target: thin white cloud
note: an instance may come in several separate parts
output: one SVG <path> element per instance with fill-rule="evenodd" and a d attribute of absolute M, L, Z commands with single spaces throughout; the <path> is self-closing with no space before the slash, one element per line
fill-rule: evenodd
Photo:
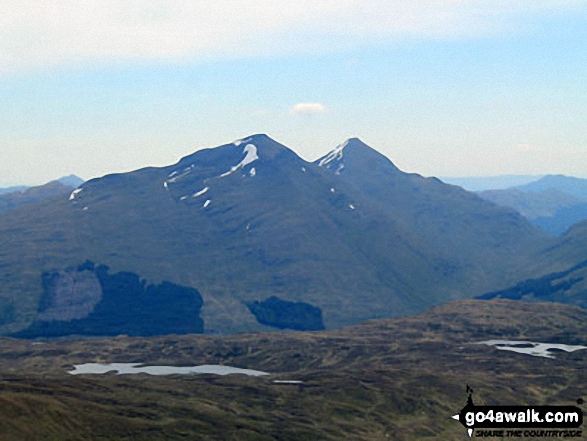
<path fill-rule="evenodd" d="M 534 14 L 546 14 L 570 8 L 584 8 L 585 0 L 407 0 L 299 0 L 294 3 L 275 0 L 175 0 L 171 3 L 167 0 L 1 0 L 0 5 L 0 69 L 6 71 L 25 67 L 139 59 L 182 60 L 205 57 L 245 56 L 274 54 L 286 51 L 321 51 L 388 38 L 415 36 L 438 38 L 453 38 L 479 36 L 524 28 Z"/>
<path fill-rule="evenodd" d="M 290 109 L 290 113 L 294 114 L 311 115 L 323 113 L 326 111 L 326 107 L 321 103 L 297 103 Z"/>

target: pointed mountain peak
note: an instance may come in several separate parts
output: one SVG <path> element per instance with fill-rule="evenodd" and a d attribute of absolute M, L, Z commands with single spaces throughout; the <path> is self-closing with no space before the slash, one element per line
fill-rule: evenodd
<path fill-rule="evenodd" d="M 256 142 L 271 141 L 275 142 L 271 137 L 264 133 L 256 133 L 242 139 L 248 139 L 251 141 Z"/>
<path fill-rule="evenodd" d="M 264 143 L 270 141 L 276 142 L 267 135 L 265 134 L 254 134 L 252 135 L 238 139 L 234 141 L 234 145 L 239 146 L 242 144 L 251 143 Z"/>
<path fill-rule="evenodd" d="M 271 138 L 266 134 L 255 134 L 235 141 L 234 140 L 233 145 L 240 148 L 245 148 L 249 145 L 253 146 L 257 151 L 260 159 L 272 159 L 277 155 L 285 151 L 293 153 L 289 148 Z"/>
<path fill-rule="evenodd" d="M 293 169 L 298 170 L 305 162 L 290 149 L 264 134 L 255 134 L 218 147 L 199 150 L 192 154 L 183 158 L 176 164 L 165 168 L 167 175 L 161 185 L 179 201 L 197 198 L 205 193 L 210 194 L 225 182 L 234 183 L 235 177 L 259 179 L 261 175 L 265 178 L 274 174 L 286 174 Z"/>
<path fill-rule="evenodd" d="M 380 153 L 372 147 L 368 145 L 360 139 L 356 137 L 350 138 L 343 143 L 347 151 L 359 151 L 363 154 L 374 154 L 385 157 L 385 156 Z"/>
<path fill-rule="evenodd" d="M 171 167 L 198 165 L 210 167 L 241 160 L 247 157 L 252 158 L 253 156 L 262 161 L 272 160 L 279 156 L 297 156 L 294 152 L 265 134 L 254 134 L 236 140 L 227 144 L 212 148 L 207 148 L 199 150 L 181 159 L 177 165 Z"/>
<path fill-rule="evenodd" d="M 371 149 L 373 149 L 370 147 L 359 138 L 358 137 L 354 137 L 346 140 L 345 143 L 348 145 L 360 147 L 365 147 Z"/>
<path fill-rule="evenodd" d="M 347 140 L 333 149 L 326 155 L 314 162 L 319 166 L 334 170 L 336 174 L 340 174 L 345 170 L 352 169 L 356 171 L 367 172 L 376 168 L 380 169 L 382 168 L 395 171 L 399 171 L 395 165 L 385 156 L 366 144 L 360 139 L 355 137 Z"/>

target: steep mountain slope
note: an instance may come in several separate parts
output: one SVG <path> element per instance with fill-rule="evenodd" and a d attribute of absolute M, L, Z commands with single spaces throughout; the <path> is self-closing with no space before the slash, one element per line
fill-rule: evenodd
<path fill-rule="evenodd" d="M 572 226 L 586 219 L 587 219 L 587 202 L 578 204 L 558 209 L 552 216 L 539 217 L 530 221 L 532 223 L 548 233 L 556 236 L 561 235 L 567 231 Z"/>
<path fill-rule="evenodd" d="M 387 224 L 381 218 L 398 225 L 409 234 L 409 243 L 425 253 L 426 261 L 441 278 L 436 283 L 455 288 L 465 282 L 471 291 L 494 278 L 507 278 L 508 268 L 518 258 L 543 240 L 542 236 L 518 214 L 512 210 L 497 207 L 458 187 L 445 184 L 435 178 L 424 178 L 420 175 L 403 173 L 388 159 L 357 139 L 352 139 L 324 157 L 316 161 L 317 165 L 330 171 L 342 188 L 357 195 L 361 201 L 361 205 L 377 212 L 378 222 L 374 222 L 374 228 L 380 228 L 382 238 Z M 422 274 L 414 274 L 414 278 L 421 280 Z M 374 246 L 384 245 L 379 240 Z"/>
<path fill-rule="evenodd" d="M 587 287 L 585 283 L 585 276 L 587 276 L 587 260 L 586 260 L 566 270 L 547 274 L 538 278 L 528 279 L 518 283 L 514 286 L 504 290 L 488 293 L 477 298 L 485 300 L 498 299 L 519 300 L 533 302 L 545 302 L 545 301 L 575 305 L 580 307 L 587 308 Z"/>
<path fill-rule="evenodd" d="M 587 220 L 573 226 L 554 244 L 538 252 L 528 263 L 528 267 L 524 272 L 531 276 L 522 279 L 517 283 L 505 289 L 489 292 L 479 297 L 483 299 L 501 298 L 534 302 L 539 301 L 548 301 L 575 305 L 587 308 Z"/>
<path fill-rule="evenodd" d="M 560 238 L 552 245 L 543 250 L 540 254 L 541 258 L 535 265 L 537 268 L 542 269 L 558 266 L 558 267 L 575 265 L 587 259 L 587 221 L 582 221 L 572 227 Z"/>
<path fill-rule="evenodd" d="M 310 311 L 312 320 L 321 315 L 326 329 L 370 318 L 404 315 L 450 299 L 469 297 L 506 286 L 521 278 L 513 269 L 532 252 L 550 242 L 515 212 L 495 206 L 462 189 L 399 171 L 389 160 L 358 140 L 351 140 L 315 164 L 305 162 L 292 151 L 262 134 L 213 149 L 200 150 L 169 167 L 144 169 L 88 181 L 67 197 L 13 210 L 0 217 L 0 317 L 3 321 L 2 332 L 18 332 L 31 324 L 38 329 L 40 299 L 47 298 L 42 274 L 68 274 L 86 260 L 110 267 L 110 274 L 133 273 L 151 286 L 166 282 L 185 288 L 196 288 L 204 301 L 200 312 L 205 332 L 233 332 L 270 329 L 251 312 L 250 305 L 299 305 L 288 309 Z M 282 311 L 264 311 L 265 323 L 280 327 L 274 320 Z M 96 304 L 108 294 L 97 286 Z M 274 296 L 281 301 L 264 302 Z M 56 285 L 54 292 L 67 291 Z M 284 328 L 292 317 L 284 317 Z"/>

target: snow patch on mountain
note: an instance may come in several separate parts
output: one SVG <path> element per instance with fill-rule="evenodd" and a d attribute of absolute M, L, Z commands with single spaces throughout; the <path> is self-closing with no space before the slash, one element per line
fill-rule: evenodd
<path fill-rule="evenodd" d="M 170 176 L 174 175 L 167 181 L 165 182 L 172 183 L 173 183 L 191 173 L 191 172 L 195 166 L 196 165 L 192 165 L 190 166 L 185 168 L 181 174 L 178 174 L 178 172 L 175 172 L 169 175 Z"/>
<path fill-rule="evenodd" d="M 318 165 L 320 166 L 324 166 L 330 163 L 331 161 L 336 160 L 340 161 L 343 157 L 343 151 L 346 146 L 347 146 L 348 142 L 349 141 L 346 141 L 342 144 L 341 144 L 334 149 L 320 161 Z"/>
<path fill-rule="evenodd" d="M 219 176 L 224 177 L 228 176 L 233 173 L 237 170 L 244 167 L 258 159 L 257 151 L 257 147 L 252 144 L 247 144 L 242 152 L 246 154 L 240 163 L 234 166 L 227 172 Z"/>
<path fill-rule="evenodd" d="M 206 193 L 209 189 L 209 187 L 205 187 L 205 188 L 195 193 L 194 193 L 192 197 L 198 197 Z"/>
<path fill-rule="evenodd" d="M 70 195 L 69 199 L 70 201 L 75 199 L 75 198 L 82 190 L 82 188 L 78 188 L 74 190 L 73 190 L 71 194 Z"/>
<path fill-rule="evenodd" d="M 234 140 L 234 145 L 238 147 L 239 146 L 244 143 L 250 142 L 251 138 L 246 138 L 248 139 L 239 139 L 235 141 Z"/>

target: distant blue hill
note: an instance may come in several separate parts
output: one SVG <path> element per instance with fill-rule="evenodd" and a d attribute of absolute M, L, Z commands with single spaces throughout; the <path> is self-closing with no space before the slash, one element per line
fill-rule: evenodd
<path fill-rule="evenodd" d="M 27 189 L 29 187 L 25 186 L 12 186 L 10 187 L 0 188 L 0 195 L 4 194 L 8 194 L 12 193 L 21 192 Z"/>
<path fill-rule="evenodd" d="M 549 189 L 556 189 L 568 194 L 574 196 L 587 202 L 587 179 L 573 177 L 561 175 L 547 175 L 533 182 L 518 186 L 517 189 L 526 192 L 538 192 Z"/>
<path fill-rule="evenodd" d="M 4 213 L 15 209 L 25 205 L 35 204 L 55 197 L 69 195 L 73 189 L 84 183 L 82 179 L 74 175 L 71 175 L 39 186 L 29 187 L 24 186 L 20 187 L 11 187 L 12 191 L 0 192 L 0 213 Z"/>
<path fill-rule="evenodd" d="M 71 175 L 65 176 L 50 182 L 54 182 L 56 181 L 68 187 L 76 188 L 84 182 L 86 182 L 81 178 L 73 174 Z M 22 185 L 20 186 L 15 186 L 0 188 L 0 195 L 6 194 L 23 192 L 28 189 L 33 187 L 32 186 Z"/>
<path fill-rule="evenodd" d="M 531 182 L 511 188 L 484 191 L 477 193 L 481 197 L 502 206 L 513 208 L 526 217 L 532 223 L 551 235 L 560 235 L 564 233 L 574 224 L 587 219 L 587 179 L 558 175 L 548 175 Z"/>
<path fill-rule="evenodd" d="M 539 175 L 503 175 L 499 176 L 473 177 L 443 177 L 439 178 L 444 182 L 453 185 L 457 185 L 469 191 L 475 191 L 496 190 L 519 186 L 536 181 L 542 177 Z"/>
<path fill-rule="evenodd" d="M 77 176 L 72 174 L 72 175 L 62 177 L 58 179 L 59 182 L 65 185 L 76 188 L 77 187 L 81 185 L 84 181 L 83 179 Z"/>

